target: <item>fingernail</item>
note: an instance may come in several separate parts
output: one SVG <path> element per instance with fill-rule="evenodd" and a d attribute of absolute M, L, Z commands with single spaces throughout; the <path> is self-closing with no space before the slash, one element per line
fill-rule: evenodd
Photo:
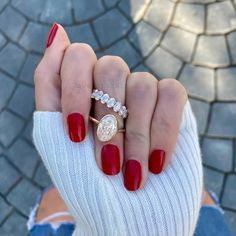
<path fill-rule="evenodd" d="M 142 176 L 141 164 L 138 161 L 134 160 L 128 160 L 126 163 L 125 169 L 124 180 L 124 184 L 127 190 L 132 191 L 134 191 L 138 189 L 140 185 Z"/>
<path fill-rule="evenodd" d="M 84 117 L 79 113 L 70 113 L 67 118 L 68 128 L 69 134 L 71 141 L 76 142 L 81 142 L 85 137 L 85 126 Z"/>
<path fill-rule="evenodd" d="M 48 47 L 46 48 L 50 47 L 53 42 L 54 39 L 58 29 L 58 25 L 55 23 L 54 23 L 50 30 L 48 35 L 46 47 Z"/>
<path fill-rule="evenodd" d="M 108 175 L 115 175 L 119 173 L 120 169 L 120 156 L 118 147 L 116 145 L 108 144 L 106 145 L 104 145 L 101 152 L 101 160 L 103 172 Z"/>
<path fill-rule="evenodd" d="M 165 151 L 161 150 L 153 150 L 150 156 L 149 161 L 149 169 L 152 173 L 157 174 L 161 173 L 163 169 L 165 158 Z"/>

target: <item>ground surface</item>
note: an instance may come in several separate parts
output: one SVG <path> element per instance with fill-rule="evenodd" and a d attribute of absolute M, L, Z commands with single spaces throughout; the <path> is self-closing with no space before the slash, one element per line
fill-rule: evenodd
<path fill-rule="evenodd" d="M 145 70 L 150 71 L 160 78 L 167 77 L 176 78 L 182 82 L 188 90 L 193 108 L 197 118 L 205 168 L 205 174 L 206 186 L 216 192 L 220 199 L 229 221 L 236 233 L 236 83 L 236 1 L 194 0 L 175 1 L 165 0 L 66 0 L 47 0 L 43 1 L 33 0 L 0 0 L 0 7 L 0 236 L 6 236 L 16 235 L 22 236 L 27 234 L 25 223 L 30 209 L 41 190 L 51 182 L 32 144 L 31 134 L 32 124 L 31 118 L 34 104 L 33 72 L 44 50 L 46 36 L 51 24 L 56 21 L 64 25 L 69 34 L 72 41 L 82 41 L 91 44 L 99 56 L 105 53 L 121 55 L 134 70 Z"/>

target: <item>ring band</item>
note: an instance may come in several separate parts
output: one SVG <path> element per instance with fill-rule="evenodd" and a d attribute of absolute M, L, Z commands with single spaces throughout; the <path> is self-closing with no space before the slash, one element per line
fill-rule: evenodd
<path fill-rule="evenodd" d="M 99 101 L 103 104 L 107 104 L 105 105 L 109 108 L 113 108 L 113 110 L 117 113 L 123 118 L 127 118 L 128 114 L 128 111 L 125 105 L 122 106 L 121 102 L 117 101 L 116 100 L 115 98 L 111 97 L 106 93 L 100 90 L 94 89 L 91 95 L 91 98 L 93 98 L 98 101 Z"/>
<path fill-rule="evenodd" d="M 118 124 L 117 120 L 115 116 L 111 114 L 109 114 L 104 116 L 103 116 L 100 121 L 99 121 L 91 116 L 89 116 L 89 119 L 93 122 L 98 125 L 97 130 L 97 135 L 98 139 L 102 142 L 105 142 L 110 140 L 119 132 L 125 132 L 125 129 L 118 129 Z"/>

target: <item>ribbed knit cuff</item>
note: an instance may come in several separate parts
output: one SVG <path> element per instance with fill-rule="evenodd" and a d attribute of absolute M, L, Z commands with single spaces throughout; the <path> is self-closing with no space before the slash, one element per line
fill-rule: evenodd
<path fill-rule="evenodd" d="M 123 174 L 121 173 L 115 176 L 106 176 L 98 167 L 95 159 L 94 150 L 94 142 L 91 126 L 87 136 L 83 142 L 79 143 L 72 143 L 69 138 L 63 123 L 62 113 L 56 112 L 34 112 L 34 123 L 33 136 L 35 145 L 53 181 L 67 205 L 76 222 L 76 229 L 74 235 L 123 235 L 132 235 L 189 236 L 193 234 L 196 225 L 201 204 L 202 185 L 202 169 L 201 158 L 196 127 L 196 122 L 188 102 L 185 107 L 177 143 L 171 162 L 165 171 L 158 175 L 149 173 L 147 182 L 143 188 L 135 192 L 130 192 L 125 189 L 123 183 Z"/>

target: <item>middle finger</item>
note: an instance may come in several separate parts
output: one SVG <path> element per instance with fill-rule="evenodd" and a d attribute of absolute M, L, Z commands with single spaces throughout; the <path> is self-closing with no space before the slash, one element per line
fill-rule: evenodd
<path fill-rule="evenodd" d="M 125 97 L 126 79 L 130 72 L 128 67 L 126 63 L 120 57 L 114 56 L 105 56 L 100 58 L 95 65 L 94 74 L 94 88 L 100 90 L 109 95 L 110 98 L 115 98 L 116 101 L 120 102 L 123 106 L 125 102 Z M 102 142 L 98 139 L 96 133 L 97 129 L 97 125 L 95 125 L 94 128 L 95 143 L 96 149 L 95 147 L 96 158 L 98 165 L 103 171 L 106 175 L 114 175 L 118 174 L 122 165 L 123 161 L 123 151 L 124 133 L 117 133 L 110 141 Z M 123 128 L 124 122 L 123 118 L 120 117 L 117 112 L 114 112 L 112 108 L 108 108 L 106 104 L 102 104 L 100 100 L 95 102 L 94 112 L 94 116 L 98 121 L 104 116 L 108 114 L 112 114 L 116 116 L 118 120 L 118 128 Z"/>

